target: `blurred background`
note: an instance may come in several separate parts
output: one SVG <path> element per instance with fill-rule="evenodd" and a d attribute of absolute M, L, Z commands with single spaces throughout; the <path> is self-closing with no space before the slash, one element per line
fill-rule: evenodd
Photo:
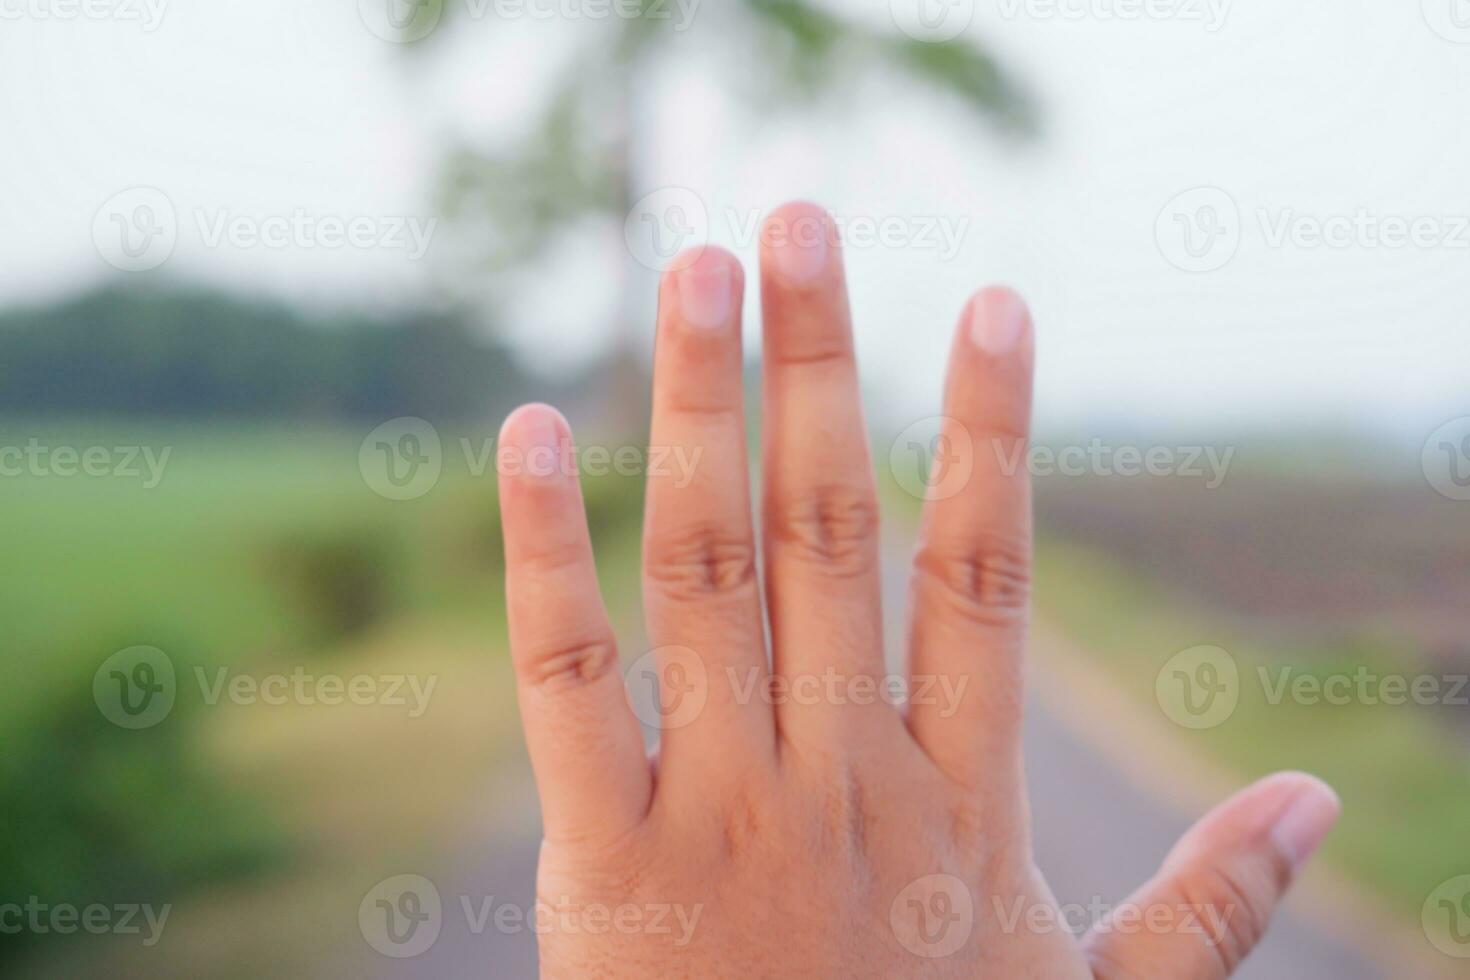
<path fill-rule="evenodd" d="M 1344 795 L 1344 820 L 1245 977 L 1463 976 L 1470 953 L 1470 204 L 1460 163 L 1469 155 L 1470 9 L 1462 0 L 860 0 L 342 0 L 218 5 L 194 0 L 0 0 L 0 664 L 0 973 L 16 977 L 534 976 L 534 934 L 508 910 L 531 913 L 538 825 L 507 665 L 494 473 L 498 422 L 520 400 L 555 401 L 577 429 L 601 576 L 630 661 L 641 653 L 636 572 L 656 273 L 679 249 L 712 241 L 754 263 L 761 214 L 795 196 L 828 206 L 843 234 L 891 555 L 889 621 L 901 620 L 903 567 L 936 445 L 939 381 L 954 320 L 975 287 L 1007 281 L 1033 301 L 1040 336 L 1036 445 L 1039 555 L 1029 741 L 1039 860 L 1078 929 L 1148 875 L 1190 818 L 1243 781 L 1281 767 L 1317 771 Z"/>

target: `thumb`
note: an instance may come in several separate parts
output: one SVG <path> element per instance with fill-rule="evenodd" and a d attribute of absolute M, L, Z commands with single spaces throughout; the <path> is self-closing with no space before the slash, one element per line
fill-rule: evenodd
<path fill-rule="evenodd" d="M 1114 980 L 1168 977 L 1183 980 L 1214 980 L 1230 976 L 1263 936 L 1272 913 L 1297 873 L 1334 825 L 1341 809 L 1337 795 L 1324 782 L 1302 773 L 1279 773 L 1251 785 L 1209 813 L 1185 834 L 1167 857 L 1159 873 L 1089 933 L 1084 942 L 1097 978 Z"/>

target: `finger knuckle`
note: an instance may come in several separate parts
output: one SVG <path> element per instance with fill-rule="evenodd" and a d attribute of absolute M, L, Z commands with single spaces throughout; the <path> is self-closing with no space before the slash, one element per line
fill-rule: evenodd
<path fill-rule="evenodd" d="M 845 576 L 858 576 L 871 572 L 876 560 L 876 542 L 879 520 L 876 501 L 870 491 L 841 485 L 814 489 L 777 504 L 772 510 L 773 522 L 772 535 L 799 559 L 821 565 L 827 572 Z"/>
<path fill-rule="evenodd" d="M 1269 922 L 1269 908 L 1258 896 L 1258 889 L 1240 873 L 1227 867 L 1210 866 L 1197 869 L 1185 875 L 1179 884 L 1184 908 L 1197 912 L 1212 911 L 1207 921 L 1219 925 L 1216 931 L 1207 931 L 1204 938 L 1227 975 L 1233 973 L 1246 956 L 1262 940 Z"/>
<path fill-rule="evenodd" d="M 749 539 L 712 526 L 701 526 L 665 536 L 651 537 L 647 553 L 646 573 L 651 580 L 675 598 L 683 598 L 740 593 L 753 588 L 755 580 L 755 550 Z"/>
<path fill-rule="evenodd" d="M 1029 604 L 1031 589 L 1031 561 L 1029 545 L 1021 538 L 988 536 L 961 548 L 926 546 L 916 558 L 916 567 L 939 584 L 944 598 L 963 618 L 982 625 L 1011 626 L 1023 619 Z"/>
<path fill-rule="evenodd" d="M 618 662 L 616 643 L 609 637 L 597 637 L 535 646 L 528 650 L 521 661 L 523 675 L 530 684 L 543 689 L 554 691 L 585 686 L 597 682 L 615 669 Z"/>
<path fill-rule="evenodd" d="M 739 787 L 724 808 L 721 826 L 721 841 L 725 857 L 733 862 L 750 857 L 766 848 L 771 843 L 771 818 L 765 803 L 765 795 L 762 787 L 747 784 Z"/>

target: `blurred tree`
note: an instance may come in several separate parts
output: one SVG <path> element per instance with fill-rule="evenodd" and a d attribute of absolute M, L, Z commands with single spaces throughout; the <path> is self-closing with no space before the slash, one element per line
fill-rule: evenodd
<path fill-rule="evenodd" d="M 271 303 L 194 289 L 109 286 L 39 309 L 0 312 L 0 413 L 19 415 L 72 415 L 105 414 L 147 417 L 290 418 L 326 421 L 378 421 L 408 414 L 440 420 L 482 419 L 504 413 L 526 394 L 524 376 L 505 350 L 479 334 L 464 316 L 412 310 L 376 317 L 353 313 L 317 315 Z"/>
<path fill-rule="evenodd" d="M 698 7 L 699 29 L 679 31 L 670 0 L 635 0 L 640 16 L 614 18 L 593 44 L 580 49 L 553 87 L 538 121 L 519 144 L 495 154 L 465 144 L 452 152 L 444 165 L 441 186 L 445 213 L 478 240 L 488 234 L 490 243 L 474 257 L 481 268 L 490 267 L 490 296 L 517 271 L 542 260 L 564 232 L 593 220 L 609 221 L 620 230 L 641 198 L 655 190 L 638 168 L 640 149 L 658 145 L 645 86 L 670 56 L 732 54 L 731 87 L 764 112 L 804 107 L 853 92 L 860 80 L 885 74 L 932 86 L 1005 134 L 1021 137 L 1034 133 L 1036 114 L 1030 100 L 990 54 L 963 37 L 933 42 L 875 27 L 811 0 L 721 0 Z M 626 256 L 614 352 L 604 372 L 625 381 L 608 392 L 624 424 L 641 424 L 647 385 L 638 341 L 646 332 L 635 297 L 629 295 L 633 257 Z M 418 44 L 408 51 L 432 49 L 433 45 Z"/>

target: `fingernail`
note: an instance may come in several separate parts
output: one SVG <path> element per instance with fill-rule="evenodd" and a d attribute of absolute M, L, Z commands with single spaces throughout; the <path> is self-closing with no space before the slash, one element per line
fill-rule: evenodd
<path fill-rule="evenodd" d="M 771 230 L 773 260 L 778 274 L 789 283 L 802 285 L 815 281 L 825 274 L 830 258 L 831 246 L 829 225 L 824 212 L 804 213 L 796 218 L 781 218 Z"/>
<path fill-rule="evenodd" d="M 1008 353 L 1016 347 L 1026 326 L 1029 314 L 1026 306 L 1019 296 L 1008 290 L 988 290 L 976 296 L 971 305 L 970 314 L 970 333 L 972 342 L 981 349 L 992 355 L 1002 355 Z"/>
<path fill-rule="evenodd" d="M 1300 791 L 1278 818 L 1271 831 L 1271 837 L 1278 850 L 1289 862 L 1294 870 L 1299 870 L 1316 851 L 1335 824 L 1341 811 L 1340 799 L 1332 789 L 1324 783 L 1314 780 Z"/>
<path fill-rule="evenodd" d="M 686 324 L 702 330 L 716 330 L 724 327 L 730 322 L 733 306 L 733 294 L 731 268 L 728 262 L 716 261 L 694 266 L 678 273 L 677 286 L 682 319 Z"/>
<path fill-rule="evenodd" d="M 528 417 L 523 421 L 520 433 L 520 443 L 524 456 L 524 473 L 536 477 L 549 477 L 560 473 L 560 457 L 562 445 L 561 430 L 555 413 L 549 407 L 527 412 Z"/>

